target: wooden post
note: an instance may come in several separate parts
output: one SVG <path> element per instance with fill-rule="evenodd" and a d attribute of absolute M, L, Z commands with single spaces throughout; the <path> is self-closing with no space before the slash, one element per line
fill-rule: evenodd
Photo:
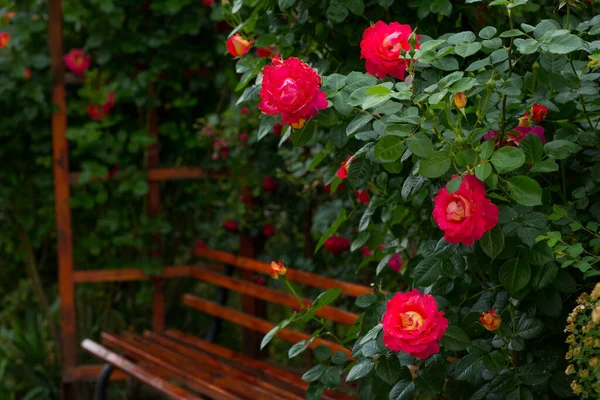
<path fill-rule="evenodd" d="M 52 74 L 52 101 L 53 109 L 51 122 L 52 130 L 55 213 L 57 232 L 59 293 L 60 299 L 61 349 L 61 357 L 63 373 L 75 367 L 77 343 L 74 298 L 72 230 L 71 221 L 69 171 L 68 145 L 66 137 L 67 119 L 62 39 L 62 7 L 61 0 L 49 0 L 49 40 Z M 63 384 L 61 397 L 67 399 L 68 389 Z"/>
<path fill-rule="evenodd" d="M 164 311 L 164 303 L 163 282 L 163 278 L 152 278 L 152 284 L 154 289 L 152 299 L 153 308 L 152 317 L 152 321 L 153 331 L 157 333 L 163 333 L 165 324 Z M 148 114 L 149 120 L 149 133 L 155 138 L 155 142 L 147 148 L 147 169 L 159 168 L 159 153 L 158 126 L 156 109 L 151 109 Z M 160 182 L 154 181 L 149 181 L 149 187 L 147 213 L 152 217 L 159 215 L 160 211 L 160 197 L 159 188 Z M 160 259 L 161 255 L 161 239 L 159 233 L 153 235 L 153 247 L 150 252 L 150 257 L 156 259 Z"/>

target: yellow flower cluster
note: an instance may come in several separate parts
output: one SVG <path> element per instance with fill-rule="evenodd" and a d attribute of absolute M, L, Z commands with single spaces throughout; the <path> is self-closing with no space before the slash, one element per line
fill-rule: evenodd
<path fill-rule="evenodd" d="M 577 305 L 567 318 L 566 332 L 570 333 L 566 340 L 570 347 L 564 358 L 570 362 L 565 371 L 566 375 L 572 377 L 571 388 L 575 394 L 584 398 L 600 398 L 600 283 L 598 283 L 590 294 L 584 293 L 577 298 Z"/>

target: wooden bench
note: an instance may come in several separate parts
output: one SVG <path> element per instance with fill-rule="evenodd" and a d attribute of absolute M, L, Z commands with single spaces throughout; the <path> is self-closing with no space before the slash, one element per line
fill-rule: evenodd
<path fill-rule="evenodd" d="M 101 344 L 86 338 L 81 344 L 85 350 L 106 363 L 97 383 L 95 400 L 104 399 L 108 380 L 112 372 L 116 369 L 148 385 L 169 398 L 176 399 L 195 399 L 210 398 L 218 400 L 241 399 L 304 399 L 308 384 L 297 375 L 276 367 L 271 364 L 213 343 L 221 320 L 228 321 L 249 330 L 265 334 L 272 330 L 277 324 L 225 306 L 228 291 L 234 291 L 243 295 L 296 309 L 301 306 L 295 297 L 245 280 L 239 280 L 231 276 L 234 267 L 240 270 L 265 275 L 269 274 L 270 265 L 253 259 L 211 249 L 196 249 L 196 256 L 224 265 L 224 274 L 202 265 L 188 267 L 190 277 L 219 287 L 218 302 L 211 302 L 192 294 L 184 294 L 182 298 L 183 304 L 213 317 L 206 340 L 177 330 L 167 330 L 161 333 L 147 331 L 142 334 L 126 333 L 119 335 L 103 332 L 101 336 Z M 357 297 L 372 292 L 368 287 L 340 281 L 299 270 L 289 269 L 286 277 L 290 280 L 320 289 L 340 288 L 342 293 L 348 296 Z M 345 325 L 353 325 L 358 315 L 328 305 L 317 310 L 316 316 Z M 311 335 L 285 327 L 279 331 L 276 337 L 291 343 L 309 339 Z M 333 352 L 342 351 L 352 358 L 348 349 L 328 340 L 317 338 L 310 343 L 310 348 L 322 345 L 329 346 Z M 343 395 L 326 390 L 324 399 L 348 399 Z M 310 305 L 312 301 L 303 299 L 304 305 Z"/>

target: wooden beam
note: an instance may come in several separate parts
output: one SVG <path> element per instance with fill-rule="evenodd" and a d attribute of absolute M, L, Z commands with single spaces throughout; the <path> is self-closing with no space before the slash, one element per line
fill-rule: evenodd
<path fill-rule="evenodd" d="M 57 232 L 58 262 L 59 269 L 58 273 L 60 306 L 61 340 L 61 357 L 63 372 L 75 367 L 77 349 L 74 298 L 73 263 L 73 252 L 70 199 L 68 143 L 66 137 L 67 119 L 64 70 L 63 63 L 62 25 L 62 0 L 50 0 L 49 5 L 49 42 L 52 76 L 52 135 L 55 215 Z"/>
<path fill-rule="evenodd" d="M 272 330 L 276 325 L 267 321 L 243 313 L 199 298 L 186 293 L 183 297 L 183 304 L 190 307 L 213 316 L 217 316 L 240 326 L 265 334 Z M 296 343 L 301 341 L 310 339 L 310 336 L 304 333 L 290 329 L 285 328 L 280 330 L 276 336 L 290 343 Z M 337 351 L 341 351 L 347 354 L 350 359 L 353 359 L 349 350 L 341 345 L 324 339 L 316 338 L 309 344 L 308 348 L 313 348 L 322 345 L 328 346 L 333 352 Z"/>
<path fill-rule="evenodd" d="M 155 275 L 147 275 L 142 269 L 136 268 L 130 268 L 126 269 L 89 270 L 74 271 L 74 281 L 77 283 L 90 283 L 115 282 L 150 280 Z M 170 278 L 187 277 L 191 276 L 192 266 L 174 266 L 172 267 L 165 267 L 162 273 L 157 275 L 163 278 Z"/>
<path fill-rule="evenodd" d="M 302 305 L 294 296 L 276 291 L 247 281 L 243 281 L 232 278 L 198 267 L 191 269 L 191 274 L 194 278 L 222 287 L 247 295 L 274 303 L 280 304 L 292 308 L 299 308 L 302 306 L 310 307 L 313 301 L 306 299 L 302 299 L 303 303 Z M 347 325 L 353 325 L 358 317 L 356 314 L 329 306 L 318 308 L 316 315 L 327 319 Z"/>
<path fill-rule="evenodd" d="M 207 171 L 197 167 L 175 167 L 171 168 L 148 168 L 148 181 L 153 182 L 159 182 L 175 180 L 216 179 L 220 179 L 227 178 L 231 176 L 229 173 L 222 171 L 217 171 L 211 170 Z M 79 183 L 81 172 L 72 172 L 69 176 L 69 181 L 71 185 L 78 185 Z M 106 182 L 113 179 L 111 173 L 103 177 L 93 179 L 94 182 Z"/>
<path fill-rule="evenodd" d="M 128 374 L 147 384 L 162 393 L 174 399 L 189 400 L 201 400 L 201 398 L 184 389 L 148 372 L 140 366 L 88 339 L 85 339 L 82 343 L 83 348 L 98 358 L 103 360 L 113 365 L 117 368 L 122 370 Z"/>
<path fill-rule="evenodd" d="M 356 297 L 374 292 L 371 288 L 356 284 L 341 281 L 307 272 L 295 269 L 290 264 L 286 277 L 287 279 L 305 284 L 309 286 L 325 289 L 338 288 L 342 288 L 342 293 L 351 296 Z M 199 257 L 225 264 L 233 265 L 240 268 L 263 274 L 269 274 L 270 268 L 270 264 L 253 259 L 239 256 L 234 254 L 222 251 L 205 248 L 196 248 L 194 254 Z"/>

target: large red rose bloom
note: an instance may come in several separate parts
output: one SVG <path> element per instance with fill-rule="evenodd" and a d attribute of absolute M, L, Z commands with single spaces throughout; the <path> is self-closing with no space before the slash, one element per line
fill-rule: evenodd
<path fill-rule="evenodd" d="M 406 293 L 398 293 L 388 301 L 382 323 L 384 333 L 383 340 L 386 347 L 393 351 L 402 351 L 416 358 L 426 358 L 440 351 L 439 342 L 442 338 L 448 326 L 448 320 L 444 317 L 444 313 L 439 311 L 434 297 L 429 294 L 423 296 L 416 288 Z"/>
<path fill-rule="evenodd" d="M 282 114 L 282 124 L 293 124 L 315 117 L 319 109 L 326 109 L 328 105 L 325 92 L 321 91 L 321 77 L 310 66 L 299 59 L 292 57 L 286 60 L 273 57 L 272 61 L 273 65 L 268 65 L 263 68 L 263 77 L 262 86 L 259 94 L 262 100 L 259 105 L 260 110 L 266 114 L 274 115 Z"/>
<path fill-rule="evenodd" d="M 366 69 L 368 73 L 383 79 L 388 75 L 400 79 L 404 79 L 405 72 L 410 62 L 401 57 L 401 50 L 408 51 L 410 50 L 409 38 L 413 30 L 409 25 L 401 24 L 394 22 L 387 24 L 379 20 L 375 25 L 365 29 L 362 40 L 360 44 L 361 52 L 361 59 L 366 59 Z M 416 43 L 415 47 L 419 50 L 420 44 Z M 417 35 L 417 39 L 421 38 Z"/>
<path fill-rule="evenodd" d="M 449 193 L 445 187 L 440 190 L 434 200 L 433 218 L 438 225 L 445 233 L 444 238 L 447 242 L 456 244 L 461 243 L 468 246 L 473 245 L 474 241 L 478 240 L 498 223 L 498 208 L 486 196 L 484 184 L 473 175 L 465 175 L 459 188 L 455 193 Z"/>

